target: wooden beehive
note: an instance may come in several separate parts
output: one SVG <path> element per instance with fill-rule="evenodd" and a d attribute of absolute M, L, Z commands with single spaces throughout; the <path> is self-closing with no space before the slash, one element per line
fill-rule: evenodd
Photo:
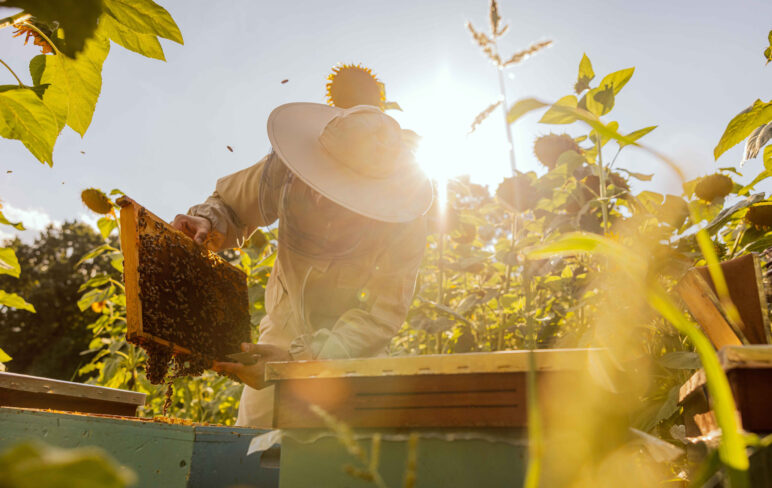
<path fill-rule="evenodd" d="M 240 270 L 174 228 L 129 198 L 124 196 L 117 201 L 121 207 L 121 244 L 124 257 L 124 277 L 126 289 L 127 324 L 127 340 L 148 347 L 155 345 L 166 348 L 172 353 L 191 355 L 208 360 L 224 359 L 225 355 L 240 351 L 240 342 L 250 342 L 250 329 L 246 275 Z"/>
<path fill-rule="evenodd" d="M 274 428 L 325 428 L 324 420 L 310 410 L 310 405 L 317 405 L 353 428 L 426 427 L 523 427 L 527 424 L 526 377 L 529 366 L 529 351 L 506 351 L 506 352 L 337 360 L 307 361 L 272 363 L 266 364 L 266 379 L 275 385 Z M 602 353 L 596 349 L 557 349 L 534 351 L 539 382 L 551 375 L 566 373 L 587 367 L 588 355 Z"/>
<path fill-rule="evenodd" d="M 721 263 L 721 268 L 728 286 L 730 298 L 739 311 L 741 323 L 733 323 L 719 300 L 707 267 L 700 267 L 690 270 L 678 286 L 678 291 L 693 316 L 717 349 L 727 346 L 738 346 L 744 344 L 765 344 L 772 343 L 772 332 L 768 316 L 768 306 L 758 257 L 755 252 Z"/>
<path fill-rule="evenodd" d="M 749 346 L 727 346 L 719 351 L 720 362 L 727 375 L 736 405 L 739 418 L 743 429 L 750 432 L 763 433 L 772 432 L 772 365 L 772 345 L 751 345 Z M 699 369 L 680 389 L 679 402 L 683 405 L 685 425 L 689 436 L 706 435 L 719 429 L 708 397 L 704 371 Z"/>

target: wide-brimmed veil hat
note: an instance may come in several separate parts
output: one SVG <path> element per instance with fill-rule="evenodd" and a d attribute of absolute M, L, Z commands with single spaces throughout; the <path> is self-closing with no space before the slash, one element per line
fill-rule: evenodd
<path fill-rule="evenodd" d="M 362 105 L 345 109 L 312 103 L 289 103 L 275 108 L 267 120 L 268 136 L 274 150 L 292 172 L 313 189 L 334 202 L 354 212 L 373 219 L 388 222 L 405 222 L 413 220 L 427 212 L 432 202 L 432 189 L 430 181 L 416 164 L 409 138 L 409 131 L 404 131 L 394 119 L 372 106 Z"/>

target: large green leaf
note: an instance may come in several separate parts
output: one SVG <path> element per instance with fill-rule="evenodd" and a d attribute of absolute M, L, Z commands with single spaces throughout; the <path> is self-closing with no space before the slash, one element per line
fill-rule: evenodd
<path fill-rule="evenodd" d="M 0 224 L 8 225 L 14 227 L 15 229 L 23 231 L 25 229 L 22 223 L 20 222 L 13 223 L 8 220 L 4 215 L 2 211 L 0 211 Z"/>
<path fill-rule="evenodd" d="M 586 106 L 587 110 L 596 115 L 599 116 L 605 115 L 611 111 L 615 102 L 614 86 L 606 84 L 608 85 L 602 85 L 589 91 L 586 97 Z"/>
<path fill-rule="evenodd" d="M 576 109 L 578 101 L 576 97 L 571 94 L 560 99 L 547 110 L 539 121 L 540 123 L 553 124 L 569 124 L 574 122 L 578 119 L 573 112 L 569 110 L 562 110 L 565 108 L 572 109 Z"/>
<path fill-rule="evenodd" d="M 20 274 L 20 265 L 16 256 L 15 252 L 12 248 L 4 247 L 0 249 L 0 275 L 7 274 L 18 278 Z"/>
<path fill-rule="evenodd" d="M 55 42 L 57 48 L 67 56 L 73 57 L 84 49 L 87 40 L 93 36 L 97 26 L 97 20 L 102 12 L 103 4 L 102 0 L 6 0 L 0 3 L 5 7 L 18 7 L 31 14 L 37 23 L 56 24 L 64 31 L 65 42 Z"/>
<path fill-rule="evenodd" d="M 105 34 L 109 39 L 125 48 L 151 58 L 165 60 L 164 54 L 158 38 L 154 35 L 136 32 L 128 28 L 109 15 L 103 15 L 100 19 L 100 27 Z"/>
<path fill-rule="evenodd" d="M 99 289 L 93 289 L 83 295 L 77 303 L 80 310 L 84 311 L 94 303 L 104 301 L 110 298 L 115 292 L 115 286 L 111 284 L 110 286 Z"/>
<path fill-rule="evenodd" d="M 758 99 L 752 105 L 734 117 L 729 123 L 718 144 L 714 149 L 714 157 L 716 160 L 726 151 L 741 142 L 753 132 L 758 127 L 772 121 L 772 101 L 765 103 Z"/>
<path fill-rule="evenodd" d="M 101 89 L 102 78 L 101 73 L 103 63 L 109 51 L 109 42 L 97 32 L 96 36 L 87 42 L 84 51 L 77 55 L 75 59 L 60 55 L 47 56 L 44 60 L 44 65 L 38 81 L 42 84 L 50 84 L 43 96 L 43 100 L 60 118 L 63 112 L 63 108 L 66 107 L 66 123 L 83 137 L 90 124 Z M 33 60 L 34 66 L 31 62 L 31 70 L 34 78 L 40 69 L 41 59 Z M 57 120 L 61 128 L 61 120 Z"/>
<path fill-rule="evenodd" d="M 512 105 L 507 114 L 507 121 L 511 124 L 521 117 L 534 110 L 548 106 L 545 103 L 533 98 L 520 99 Z"/>
<path fill-rule="evenodd" d="M 106 12 L 130 30 L 142 34 L 156 35 L 182 44 L 183 39 L 178 27 L 168 12 L 162 7 L 151 0 L 104 0 Z"/>
<path fill-rule="evenodd" d="M 0 289 L 0 305 L 18 309 L 22 310 L 26 310 L 30 312 L 35 313 L 36 311 L 33 305 L 25 301 L 23 298 L 16 294 L 12 293 L 8 293 Z"/>
<path fill-rule="evenodd" d="M 0 92 L 0 137 L 20 140 L 37 159 L 44 163 L 53 164 L 53 149 L 58 133 L 56 121 L 51 111 L 40 99 L 33 90 L 26 88 L 17 88 Z"/>

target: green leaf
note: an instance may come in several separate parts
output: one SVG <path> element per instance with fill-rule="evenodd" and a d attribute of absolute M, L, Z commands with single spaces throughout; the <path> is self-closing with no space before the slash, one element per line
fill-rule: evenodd
<path fill-rule="evenodd" d="M 15 229 L 23 231 L 25 229 L 22 223 L 21 222 L 13 223 L 8 220 L 0 210 L 0 224 L 8 225 L 14 227 Z"/>
<path fill-rule="evenodd" d="M 646 174 L 634 172 L 628 170 L 623 168 L 618 168 L 618 171 L 621 171 L 626 173 L 630 176 L 639 180 L 644 181 L 651 181 L 654 175 L 652 174 Z"/>
<path fill-rule="evenodd" d="M 772 171 L 772 144 L 765 147 L 763 155 L 763 162 L 764 166 L 768 171 Z"/>
<path fill-rule="evenodd" d="M 760 172 L 750 183 L 743 187 L 738 191 L 738 196 L 743 196 L 747 194 L 754 188 L 756 184 L 772 176 L 772 171 L 766 169 Z"/>
<path fill-rule="evenodd" d="M 43 84 L 51 84 L 44 94 L 43 100 L 60 118 L 66 106 L 66 124 L 83 136 L 90 125 L 101 89 L 102 78 L 101 73 L 103 63 L 109 52 L 109 42 L 98 34 L 87 42 L 85 49 L 74 59 L 59 55 L 47 56 L 45 60 L 45 65 L 39 82 Z M 35 70 L 39 69 L 36 64 Z"/>
<path fill-rule="evenodd" d="M 107 275 L 99 275 L 90 279 L 79 287 L 78 292 L 82 292 L 90 288 L 98 287 L 106 284 L 110 281 L 110 277 Z"/>
<path fill-rule="evenodd" d="M 690 370 L 699 368 L 701 364 L 697 353 L 689 351 L 676 351 L 665 354 L 657 361 L 664 367 L 672 369 L 685 369 Z"/>
<path fill-rule="evenodd" d="M 88 39 L 92 37 L 97 27 L 97 21 L 102 11 L 103 5 L 101 0 L 7 0 L 0 2 L 5 7 L 18 7 L 31 14 L 35 19 L 36 26 L 42 23 L 58 25 L 64 32 L 64 42 L 54 41 L 57 48 L 67 56 L 72 57 L 83 50 Z"/>
<path fill-rule="evenodd" d="M 617 71 L 605 76 L 599 84 L 599 88 L 609 86 L 613 87 L 613 94 L 616 96 L 632 77 L 635 68 L 629 68 Z"/>
<path fill-rule="evenodd" d="M 612 85 L 603 85 L 588 91 L 586 99 L 586 106 L 587 110 L 596 115 L 599 116 L 605 115 L 611 111 L 614 105 L 615 99 L 614 89 Z"/>
<path fill-rule="evenodd" d="M 767 64 L 771 61 L 772 61 L 772 31 L 771 29 L 768 35 L 768 39 L 770 46 L 765 49 L 764 54 Z"/>
<path fill-rule="evenodd" d="M 12 359 L 1 347 L 0 349 L 0 363 L 5 363 L 11 361 Z"/>
<path fill-rule="evenodd" d="M 525 98 L 514 103 L 507 113 L 507 122 L 511 124 L 523 116 L 530 112 L 547 106 L 545 103 L 533 98 Z"/>
<path fill-rule="evenodd" d="M 103 238 L 107 239 L 110 234 L 118 227 L 116 221 L 109 217 L 104 217 L 97 220 L 97 225 Z"/>
<path fill-rule="evenodd" d="M 626 135 L 627 140 L 636 141 L 638 140 L 658 127 L 659 126 L 650 126 L 640 129 L 636 130 Z M 623 142 L 619 142 L 620 147 L 624 147 L 628 143 Z"/>
<path fill-rule="evenodd" d="M 35 157 L 43 163 L 53 164 L 52 154 L 54 145 L 58 134 L 58 130 L 55 118 L 51 111 L 40 99 L 33 90 L 24 87 L 0 92 L 0 137 L 11 139 L 20 140 Z"/>
<path fill-rule="evenodd" d="M 36 313 L 34 306 L 24 300 L 23 298 L 16 294 L 12 293 L 8 293 L 0 289 L 0 305 Z"/>
<path fill-rule="evenodd" d="M 106 252 L 117 252 L 118 250 L 108 244 L 103 244 L 93 249 L 87 253 L 76 263 L 75 267 L 90 259 L 92 259 Z"/>
<path fill-rule="evenodd" d="M 154 35 L 183 44 L 183 39 L 178 27 L 168 12 L 162 7 L 151 0 L 104 0 L 105 10 L 112 17 L 127 28 L 137 33 Z"/>
<path fill-rule="evenodd" d="M 91 304 L 107 300 L 109 298 L 115 293 L 115 286 L 111 284 L 111 286 L 100 289 L 93 289 L 83 295 L 77 303 L 80 311 L 84 311 L 89 308 Z"/>
<path fill-rule="evenodd" d="M 576 94 L 580 94 L 589 87 L 589 83 L 594 79 L 595 75 L 590 61 L 585 52 L 583 55 L 579 65 L 577 80 L 575 87 Z"/>
<path fill-rule="evenodd" d="M 714 149 L 714 157 L 716 160 L 726 151 L 741 142 L 753 132 L 758 127 L 772 121 L 772 101 L 765 103 L 758 99 L 752 105 L 734 117 L 727 126 L 717 145 Z"/>
<path fill-rule="evenodd" d="M 572 109 L 576 109 L 578 101 L 576 97 L 571 94 L 560 99 L 548 109 L 539 121 L 540 123 L 553 124 L 569 124 L 574 122 L 578 119 L 573 112 L 569 110 L 564 110 L 565 108 Z"/>
<path fill-rule="evenodd" d="M 155 35 L 136 32 L 119 23 L 115 18 L 109 15 L 103 15 L 100 19 L 100 27 L 108 38 L 127 49 L 153 59 L 166 60 L 160 43 L 158 39 Z"/>
<path fill-rule="evenodd" d="M 0 275 L 5 274 L 18 278 L 20 274 L 20 266 L 15 252 L 12 248 L 4 247 L 0 249 Z"/>

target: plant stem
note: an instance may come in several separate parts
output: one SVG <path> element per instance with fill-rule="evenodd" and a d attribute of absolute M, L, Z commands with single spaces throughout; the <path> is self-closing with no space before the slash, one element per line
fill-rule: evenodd
<path fill-rule="evenodd" d="M 5 63 L 2 59 L 0 59 L 0 63 L 5 66 L 8 70 L 14 77 L 17 81 L 19 85 L 19 86 L 23 87 L 24 86 L 22 82 L 16 74 L 10 67 L 9 65 Z"/>
<path fill-rule="evenodd" d="M 601 138 L 600 134 L 596 130 L 596 142 L 599 171 L 599 188 L 600 198 L 603 220 L 603 227 L 604 235 L 607 235 L 609 230 L 608 225 L 609 225 L 608 216 L 606 180 L 605 171 L 602 158 L 602 153 Z"/>
<path fill-rule="evenodd" d="M 31 14 L 25 12 L 21 12 L 11 16 L 7 17 L 0 20 L 0 30 L 7 27 L 12 26 L 17 23 L 23 22 L 31 18 Z"/>
<path fill-rule="evenodd" d="M 445 236 L 444 232 L 440 232 L 439 236 L 438 249 L 438 295 L 437 302 L 441 305 L 443 304 L 444 296 L 444 244 Z"/>
<path fill-rule="evenodd" d="M 34 24 L 24 21 L 24 25 L 32 29 L 38 33 L 51 47 L 57 55 L 61 55 L 61 53 L 57 47 L 46 34 L 45 34 L 38 28 Z"/>
<path fill-rule="evenodd" d="M 505 81 L 503 70 L 504 70 L 502 66 L 497 66 L 498 75 L 500 90 L 500 94 L 502 113 L 507 137 L 512 175 L 516 174 L 517 170 L 511 127 L 507 119 L 508 103 L 506 94 Z M 494 47 L 494 52 L 498 57 L 498 47 L 494 37 L 493 43 Z"/>

